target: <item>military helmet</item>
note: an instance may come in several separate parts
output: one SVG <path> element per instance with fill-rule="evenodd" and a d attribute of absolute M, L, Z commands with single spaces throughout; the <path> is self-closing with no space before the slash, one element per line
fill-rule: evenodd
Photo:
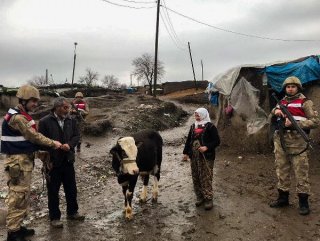
<path fill-rule="evenodd" d="M 298 80 L 300 79 L 294 76 L 289 76 L 291 77 L 286 78 L 282 85 L 283 89 L 287 86 L 285 85 L 292 84 L 293 84 L 297 86 L 300 90 L 302 89 L 302 85 L 300 80 Z"/>
<path fill-rule="evenodd" d="M 79 97 L 83 98 L 83 93 L 81 92 L 77 92 L 75 95 L 75 97 Z"/>
<path fill-rule="evenodd" d="M 39 101 L 40 97 L 40 94 L 38 89 L 30 85 L 24 85 L 19 88 L 16 94 L 16 97 L 20 98 L 18 99 L 28 100 L 32 98 L 38 99 Z"/>

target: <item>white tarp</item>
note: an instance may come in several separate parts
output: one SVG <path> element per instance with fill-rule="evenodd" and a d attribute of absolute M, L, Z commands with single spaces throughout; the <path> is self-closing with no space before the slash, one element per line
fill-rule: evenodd
<path fill-rule="evenodd" d="M 259 105 L 259 90 L 253 87 L 243 76 L 237 83 L 234 87 L 230 96 L 230 103 L 236 113 L 242 117 L 247 123 L 247 130 L 248 134 L 253 134 L 260 130 L 264 125 L 268 123 L 267 120 L 267 115 L 263 109 Z"/>
<path fill-rule="evenodd" d="M 266 66 L 264 65 L 251 65 L 247 64 L 249 65 L 244 65 L 232 68 L 214 77 L 210 82 L 214 85 L 209 88 L 207 88 L 207 92 L 210 93 L 210 91 L 214 92 L 218 90 L 221 94 L 226 96 L 230 96 L 234 85 L 239 75 L 241 68 L 247 67 L 258 68 L 263 68 Z"/>
<path fill-rule="evenodd" d="M 215 77 L 212 81 L 214 84 L 213 88 L 214 88 L 217 90 L 222 94 L 228 96 L 230 95 L 233 87 L 237 79 L 241 69 L 241 67 L 237 67 L 229 70 Z"/>

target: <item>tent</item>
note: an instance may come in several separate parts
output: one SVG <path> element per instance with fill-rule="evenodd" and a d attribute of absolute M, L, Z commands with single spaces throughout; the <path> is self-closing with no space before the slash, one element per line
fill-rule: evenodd
<path fill-rule="evenodd" d="M 270 98 L 272 92 L 275 92 L 280 99 L 282 94 L 282 84 L 287 77 L 291 76 L 295 76 L 299 78 L 304 86 L 316 83 L 320 80 L 320 69 L 319 56 L 313 55 L 291 61 L 279 62 L 262 65 L 245 65 L 232 68 L 225 72 L 217 76 L 212 80 L 207 89 L 210 101 L 213 94 L 219 93 L 219 103 L 216 112 L 216 125 L 218 125 L 222 118 L 226 116 L 225 111 L 227 107 L 232 107 L 234 113 L 240 116 L 246 124 L 248 134 L 252 134 L 256 133 L 268 123 L 268 116 L 272 107 L 276 104 L 274 100 Z"/>

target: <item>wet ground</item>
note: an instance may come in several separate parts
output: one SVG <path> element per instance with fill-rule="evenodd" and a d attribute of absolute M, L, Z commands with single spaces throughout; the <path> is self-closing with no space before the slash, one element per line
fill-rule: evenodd
<path fill-rule="evenodd" d="M 29 240 L 51 241 L 88 240 L 121 240 L 125 241 L 150 240 L 247 240 L 320 240 L 320 186 L 320 165 L 318 152 L 313 152 L 310 164 L 310 173 L 313 194 L 310 199 L 311 215 L 304 217 L 299 215 L 297 209 L 297 201 L 293 184 L 290 199 L 290 207 L 278 210 L 269 208 L 268 204 L 271 200 L 276 198 L 274 163 L 273 154 L 245 153 L 238 153 L 234 148 L 226 147 L 223 142 L 228 141 L 222 139 L 222 145 L 218 148 L 214 171 L 214 207 L 210 212 L 194 206 L 195 198 L 193 193 L 190 169 L 190 163 L 181 161 L 183 146 L 192 118 L 186 123 L 179 127 L 160 132 L 164 140 L 163 159 L 158 204 L 151 203 L 151 192 L 147 204 L 139 204 L 138 197 L 139 190 L 142 186 L 141 180 L 139 180 L 134 199 L 134 218 L 131 222 L 125 220 L 123 212 L 123 198 L 121 190 L 111 169 L 109 151 L 118 138 L 117 134 L 108 133 L 105 137 L 85 137 L 82 152 L 77 156 L 76 167 L 80 212 L 86 214 L 86 220 L 82 222 L 70 222 L 65 219 L 65 202 L 61 191 L 62 218 L 65 228 L 58 230 L 50 227 L 48 220 L 45 190 L 40 197 L 36 194 L 42 190 L 42 182 L 40 172 L 40 161 L 36 164 L 33 188 L 33 200 L 32 209 L 27 224 L 36 229 L 36 235 Z M 6 191 L 5 180 L 1 174 L 0 192 Z M 4 240 L 6 236 L 5 227 L 1 226 L 0 239 Z M 190 114 L 196 108 L 189 106 L 183 106 Z M 3 199 L 0 199 L 0 206 L 4 206 Z"/>

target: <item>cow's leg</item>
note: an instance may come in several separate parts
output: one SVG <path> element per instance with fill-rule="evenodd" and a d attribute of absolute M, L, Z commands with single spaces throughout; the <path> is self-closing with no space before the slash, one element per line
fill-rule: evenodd
<path fill-rule="evenodd" d="M 158 198 L 158 194 L 159 190 L 158 185 L 159 178 L 156 176 L 154 176 L 153 188 L 152 193 L 152 202 L 157 202 Z"/>
<path fill-rule="evenodd" d="M 126 219 L 131 220 L 133 218 L 132 203 L 133 196 L 133 192 L 128 191 L 126 194 L 126 199 L 128 200 L 127 205 L 125 209 L 125 213 Z"/>
<path fill-rule="evenodd" d="M 126 214 L 126 210 L 128 203 L 128 201 L 126 193 L 127 193 L 128 185 L 124 185 L 126 186 L 122 186 L 122 191 L 125 199 L 124 206 L 124 211 Z"/>
<path fill-rule="evenodd" d="M 133 218 L 132 203 L 134 189 L 137 181 L 138 175 L 135 175 L 131 177 L 129 182 L 129 186 L 128 190 L 126 194 L 127 203 L 126 208 L 126 219 L 131 220 Z"/>
<path fill-rule="evenodd" d="M 149 181 L 149 175 L 144 175 L 143 177 L 142 175 L 143 181 L 143 185 L 142 190 L 140 196 L 140 201 L 141 203 L 145 203 L 147 200 L 147 188 Z"/>

